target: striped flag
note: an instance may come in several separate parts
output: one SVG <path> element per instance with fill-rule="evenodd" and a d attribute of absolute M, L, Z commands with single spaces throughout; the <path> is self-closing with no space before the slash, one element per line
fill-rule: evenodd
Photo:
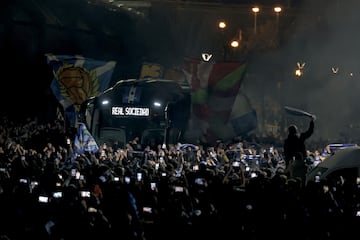
<path fill-rule="evenodd" d="M 97 96 L 98 95 L 109 87 L 110 82 L 116 63 L 113 61 L 100 61 L 76 55 L 75 56 L 46 54 L 47 62 L 52 68 L 54 77 L 51 86 L 53 93 L 59 102 L 63 107 L 65 115 L 69 121 L 71 126 L 75 128 L 76 122 L 76 117 L 82 103 L 91 97 Z"/>
<path fill-rule="evenodd" d="M 207 129 L 209 128 L 209 124 L 207 120 L 211 118 L 211 114 L 207 105 L 208 99 L 208 81 L 212 68 L 212 64 L 196 59 L 189 58 L 185 60 L 183 72 L 190 86 L 191 90 L 191 101 L 192 105 L 191 114 L 191 118 L 189 122 L 189 131 L 185 132 L 185 137 L 191 139 L 198 139 L 206 135 Z"/>
<path fill-rule="evenodd" d="M 257 124 L 256 114 L 246 96 L 240 90 L 241 85 L 246 71 L 246 65 L 238 62 L 206 62 L 196 59 L 188 59 L 184 66 L 184 72 L 191 84 L 192 96 L 192 113 L 189 127 L 194 129 L 189 131 L 193 133 L 197 131 L 198 136 L 190 136 L 197 138 L 202 137 L 206 137 L 207 141 L 214 142 L 219 139 L 230 139 L 236 136 L 247 133 L 255 128 Z"/>

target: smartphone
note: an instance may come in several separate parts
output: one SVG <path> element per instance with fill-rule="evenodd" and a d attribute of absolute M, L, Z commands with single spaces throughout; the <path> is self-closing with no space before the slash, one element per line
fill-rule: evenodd
<path fill-rule="evenodd" d="M 234 167 L 239 167 L 240 166 L 240 162 L 236 161 L 234 161 L 232 165 Z"/>
<path fill-rule="evenodd" d="M 22 183 L 27 184 L 28 183 L 27 179 L 24 179 L 23 178 L 19 179 L 19 182 Z"/>
<path fill-rule="evenodd" d="M 152 208 L 150 207 L 143 207 L 143 212 L 150 213 L 152 213 Z"/>
<path fill-rule="evenodd" d="M 141 181 L 142 179 L 142 173 L 137 173 L 137 181 Z"/>
<path fill-rule="evenodd" d="M 33 190 L 36 186 L 38 186 L 39 183 L 36 181 L 31 181 L 30 185 Z"/>
<path fill-rule="evenodd" d="M 48 203 L 49 199 L 47 196 L 41 195 L 38 197 L 38 202 L 43 203 Z"/>
<path fill-rule="evenodd" d="M 175 186 L 175 192 L 183 192 L 183 187 L 181 186 Z"/>
<path fill-rule="evenodd" d="M 80 193 L 81 197 L 86 198 L 90 198 L 90 191 L 80 191 Z"/>
<path fill-rule="evenodd" d="M 205 179 L 201 178 L 196 178 L 195 181 L 196 184 L 200 185 L 204 185 L 205 183 Z"/>
<path fill-rule="evenodd" d="M 106 182 L 106 177 L 103 175 L 102 174 L 99 178 L 103 183 Z"/>
<path fill-rule="evenodd" d="M 359 185 L 360 183 L 360 177 L 357 177 L 356 180 L 356 184 Z"/>
<path fill-rule="evenodd" d="M 124 179 L 125 183 L 128 184 L 130 183 L 130 177 L 126 176 Z"/>
<path fill-rule="evenodd" d="M 92 207 L 89 207 L 88 210 L 88 212 L 97 212 L 97 209 Z"/>
<path fill-rule="evenodd" d="M 56 192 L 52 192 L 54 193 L 52 194 L 53 198 L 61 198 L 62 196 L 62 192 L 60 191 Z"/>
<path fill-rule="evenodd" d="M 89 207 L 88 210 L 89 213 L 96 213 L 97 211 L 97 209 L 92 207 Z"/>

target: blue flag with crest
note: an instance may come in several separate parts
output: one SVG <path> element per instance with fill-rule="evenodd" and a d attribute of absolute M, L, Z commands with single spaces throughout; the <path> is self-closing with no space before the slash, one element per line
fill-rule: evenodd
<path fill-rule="evenodd" d="M 60 55 L 46 54 L 47 62 L 52 68 L 54 77 L 51 86 L 52 91 L 55 96 L 64 109 L 64 114 L 72 127 L 76 127 L 76 117 L 82 103 L 88 99 L 97 96 L 109 87 L 111 79 L 116 63 L 113 61 L 101 61 L 92 59 L 77 55 L 72 56 L 70 55 Z"/>

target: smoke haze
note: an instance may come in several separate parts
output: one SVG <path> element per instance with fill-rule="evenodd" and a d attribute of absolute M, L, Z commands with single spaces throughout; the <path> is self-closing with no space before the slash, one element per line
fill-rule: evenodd
<path fill-rule="evenodd" d="M 360 87 L 359 77 L 360 75 L 358 58 L 360 54 L 358 25 L 360 16 L 357 12 L 359 4 L 357 0 L 337 1 L 309 1 L 304 4 L 294 26 L 294 33 L 278 51 L 254 58 L 246 85 L 251 88 L 252 75 L 261 76 L 263 95 L 270 95 L 280 102 L 281 107 L 288 105 L 313 113 L 317 116 L 315 138 L 331 141 L 358 141 L 359 137 L 360 117 L 360 108 L 358 104 L 358 95 Z M 303 69 L 304 73 L 300 78 L 295 77 L 294 71 L 297 67 L 297 63 L 305 64 Z M 303 121 L 304 127 L 308 127 L 307 121 Z M 283 110 L 280 114 L 286 114 Z"/>

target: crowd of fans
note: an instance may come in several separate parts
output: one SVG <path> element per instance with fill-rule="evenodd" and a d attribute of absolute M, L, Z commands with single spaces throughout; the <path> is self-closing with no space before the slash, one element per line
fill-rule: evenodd
<path fill-rule="evenodd" d="M 98 152 L 76 155 L 73 151 L 73 136 L 65 131 L 63 123 L 59 121 L 49 124 L 41 124 L 33 118 L 21 123 L 16 123 L 4 117 L 0 123 L 0 210 L 1 214 L 0 239 L 47 239 L 51 240 L 90 239 L 181 239 L 189 238 L 196 239 L 271 239 L 342 239 L 355 233 L 360 220 L 357 211 L 360 206 L 360 184 L 346 181 L 330 182 L 325 180 L 318 182 L 312 181 L 306 184 L 300 179 L 286 170 L 281 144 L 264 144 L 239 140 L 228 143 L 219 142 L 216 146 L 181 144 L 158 145 L 154 148 L 143 146 L 135 139 L 122 148 L 115 143 L 100 143 Z M 324 158 L 322 149 L 308 150 L 307 165 L 311 168 Z"/>

